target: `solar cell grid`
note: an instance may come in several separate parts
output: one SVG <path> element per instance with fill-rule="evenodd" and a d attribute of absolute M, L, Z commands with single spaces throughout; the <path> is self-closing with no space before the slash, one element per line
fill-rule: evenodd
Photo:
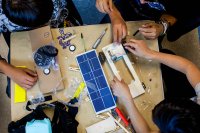
<path fill-rule="evenodd" d="M 91 50 L 91 51 L 78 55 L 77 58 L 76 58 L 80 68 L 82 75 L 87 87 L 89 94 L 90 98 L 91 98 L 94 109 L 97 114 L 107 111 L 116 107 L 116 104 L 114 100 L 113 96 L 111 92 L 104 73 L 97 55 L 95 50 Z"/>

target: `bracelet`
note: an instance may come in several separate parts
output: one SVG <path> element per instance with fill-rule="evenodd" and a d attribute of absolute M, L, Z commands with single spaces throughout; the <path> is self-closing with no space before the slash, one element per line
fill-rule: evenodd
<path fill-rule="evenodd" d="M 161 19 L 159 22 L 159 24 L 162 24 L 163 28 L 163 33 L 160 35 L 165 35 L 167 31 L 170 24 L 169 22 L 164 19 Z"/>

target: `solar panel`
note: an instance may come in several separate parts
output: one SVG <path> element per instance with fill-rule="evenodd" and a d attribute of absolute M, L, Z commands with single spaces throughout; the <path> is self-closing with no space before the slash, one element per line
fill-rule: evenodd
<path fill-rule="evenodd" d="M 86 84 L 93 107 L 96 113 L 97 114 L 110 110 L 116 107 L 116 104 L 114 99 L 107 81 L 101 65 L 97 55 L 96 50 L 92 50 L 79 55 L 78 54 L 76 58 L 81 71 L 82 76 Z"/>

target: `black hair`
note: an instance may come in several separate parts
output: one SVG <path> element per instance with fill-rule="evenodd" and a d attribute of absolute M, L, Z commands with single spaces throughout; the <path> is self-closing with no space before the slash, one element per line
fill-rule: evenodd
<path fill-rule="evenodd" d="M 50 19 L 52 15 L 53 11 L 53 4 L 52 0 L 2 0 L 2 8 L 5 14 L 10 21 L 18 25 L 28 27 L 36 27 L 41 26 L 48 22 Z"/>
<path fill-rule="evenodd" d="M 169 100 L 164 100 L 159 103 L 152 111 L 153 115 L 152 115 L 154 123 L 158 126 L 161 132 L 162 133 L 200 133 L 200 106 L 194 102 L 190 100 L 186 99 L 167 99 Z"/>

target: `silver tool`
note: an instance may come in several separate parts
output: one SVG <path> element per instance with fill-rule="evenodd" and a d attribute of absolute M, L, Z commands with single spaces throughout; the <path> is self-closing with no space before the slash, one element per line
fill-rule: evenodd
<path fill-rule="evenodd" d="M 91 47 L 94 49 L 96 49 L 100 43 L 107 30 L 107 27 L 101 34 L 95 42 L 93 46 Z"/>

